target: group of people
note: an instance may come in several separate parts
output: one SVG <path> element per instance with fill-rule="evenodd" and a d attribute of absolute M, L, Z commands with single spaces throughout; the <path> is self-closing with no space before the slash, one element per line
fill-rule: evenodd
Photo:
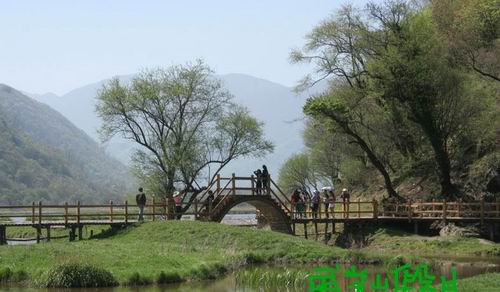
<path fill-rule="evenodd" d="M 267 194 L 270 189 L 270 175 L 266 166 L 267 165 L 263 165 L 261 170 L 260 168 L 253 172 L 256 178 L 256 183 L 255 190 L 257 195 L 263 194 Z"/>
<path fill-rule="evenodd" d="M 144 219 L 144 210 L 147 202 L 147 198 L 142 187 L 141 186 L 138 190 L 139 193 L 136 196 L 136 203 L 139 209 L 139 212 L 138 221 L 143 221 Z M 180 220 L 182 216 L 182 197 L 180 193 L 181 192 L 176 191 L 173 195 L 173 199 L 175 204 L 175 214 L 174 218 L 177 220 Z"/>
<path fill-rule="evenodd" d="M 313 219 L 314 218 L 318 218 L 318 214 L 320 211 L 321 202 L 324 207 L 323 209 L 327 219 L 331 213 L 334 218 L 334 211 L 336 199 L 335 193 L 333 187 L 326 187 L 322 189 L 322 195 L 318 190 L 314 190 L 311 197 L 307 191 L 297 189 L 292 193 L 291 198 L 291 202 L 297 218 L 302 218 L 306 217 L 306 210 L 307 204 L 309 204 Z M 340 194 L 340 198 L 342 199 L 344 214 L 349 213 L 349 209 L 350 193 L 345 187 Z"/>

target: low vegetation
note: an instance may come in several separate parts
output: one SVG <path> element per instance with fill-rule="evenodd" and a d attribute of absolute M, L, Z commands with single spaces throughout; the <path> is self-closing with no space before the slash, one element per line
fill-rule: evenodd
<path fill-rule="evenodd" d="M 134 228 L 126 229 L 108 238 L 98 238 L 74 242 L 60 241 L 27 246 L 0 246 L 0 267 L 16 271 L 25 271 L 33 283 L 38 281 L 47 286 L 46 275 L 61 265 L 75 263 L 101 268 L 110 272 L 117 281 L 124 285 L 140 285 L 152 283 L 167 283 L 193 279 L 196 280 L 213 279 L 229 271 L 246 264 L 271 262 L 280 263 L 297 263 L 337 261 L 344 256 L 345 250 L 324 245 L 318 242 L 309 241 L 279 233 L 241 228 L 214 223 L 190 222 L 172 222 L 145 223 Z"/>
<path fill-rule="evenodd" d="M 457 291 L 474 291 L 489 292 L 493 292 L 497 291 L 500 286 L 500 273 L 487 273 L 489 274 L 484 274 L 471 277 L 465 279 L 457 280 Z"/>
<path fill-rule="evenodd" d="M 47 273 L 43 275 L 39 282 L 39 286 L 50 288 L 69 288 L 92 287 L 110 287 L 117 286 L 118 283 L 112 274 L 108 271 L 102 268 L 87 264 L 68 263 L 64 264 L 58 265 L 50 269 Z"/>
<path fill-rule="evenodd" d="M 378 229 L 369 240 L 369 245 L 361 250 L 365 252 L 381 252 L 387 254 L 408 254 L 424 256 L 432 256 L 436 255 L 449 256 L 476 256 L 481 255 L 496 256 L 500 256 L 500 245 L 486 240 L 477 238 L 455 237 L 429 237 L 411 234 L 398 230 Z"/>
<path fill-rule="evenodd" d="M 275 289 L 278 287 L 284 291 L 288 291 L 292 289 L 304 288 L 309 274 L 303 271 L 285 268 L 284 270 L 273 270 L 263 271 L 257 268 L 258 269 L 250 269 L 235 273 L 235 277 L 237 286 L 246 287 L 252 287 L 266 290 L 269 289 Z"/>

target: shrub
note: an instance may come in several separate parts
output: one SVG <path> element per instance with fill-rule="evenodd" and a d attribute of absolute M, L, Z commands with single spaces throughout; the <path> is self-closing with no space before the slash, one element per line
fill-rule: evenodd
<path fill-rule="evenodd" d="M 130 286 L 140 286 L 149 285 L 153 283 L 153 281 L 152 280 L 148 278 L 143 276 L 137 272 L 136 272 L 131 275 L 130 275 L 125 283 L 125 285 Z"/>
<path fill-rule="evenodd" d="M 388 265 L 388 266 L 393 267 L 399 267 L 405 265 L 405 258 L 401 255 L 397 255 L 389 260 Z"/>
<path fill-rule="evenodd" d="M 203 263 L 192 269 L 191 268 L 190 274 L 193 279 L 205 280 L 208 279 L 215 279 L 221 275 L 227 272 L 227 268 L 221 264 L 216 263 L 212 264 L 207 264 Z"/>
<path fill-rule="evenodd" d="M 18 283 L 24 281 L 28 279 L 28 275 L 24 270 L 14 271 L 13 271 L 9 268 L 3 268 L 1 269 L 0 270 L 0 283 L 4 283 L 11 282 Z"/>
<path fill-rule="evenodd" d="M 166 273 L 162 271 L 158 276 L 156 282 L 158 284 L 164 284 L 180 282 L 182 281 L 182 279 L 179 274 L 178 274 L 174 272 Z"/>
<path fill-rule="evenodd" d="M 48 271 L 41 282 L 41 286 L 49 288 L 79 288 L 102 287 L 108 287 L 117 286 L 118 284 L 113 275 L 109 271 L 87 264 L 67 263 L 56 266 Z"/>

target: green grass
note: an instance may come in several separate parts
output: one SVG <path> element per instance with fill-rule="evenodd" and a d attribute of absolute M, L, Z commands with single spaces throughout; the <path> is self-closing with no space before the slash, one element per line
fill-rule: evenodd
<path fill-rule="evenodd" d="M 480 255 L 495 256 L 500 256 L 500 244 L 490 242 L 476 238 L 454 237 L 428 237 L 411 234 L 396 230 L 380 229 L 370 238 L 370 244 L 361 250 L 365 252 L 381 252 L 387 254 L 408 254 L 424 256 L 442 255 L 445 256 L 476 256 Z"/>
<path fill-rule="evenodd" d="M 347 252 L 343 249 L 326 246 L 318 242 L 308 241 L 295 237 L 270 231 L 256 230 L 211 223 L 180 221 L 145 223 L 136 227 L 124 230 L 108 238 L 87 240 L 76 242 L 58 241 L 26 246 L 0 246 L 0 267 L 8 268 L 14 271 L 26 271 L 32 280 L 39 279 L 53 267 L 66 263 L 75 263 L 92 265 L 109 271 L 122 284 L 134 285 L 143 283 L 166 282 L 190 279 L 209 279 L 217 277 L 227 271 L 248 263 L 263 262 L 294 263 L 336 261 Z"/>
<path fill-rule="evenodd" d="M 16 238 L 17 239 L 21 238 L 22 239 L 36 239 L 37 233 L 36 229 L 31 227 L 8 227 L 6 230 L 8 239 Z M 92 230 L 94 235 L 97 235 L 103 231 L 108 229 L 108 226 L 98 225 L 88 225 L 83 228 L 83 237 L 89 237 Z M 59 237 L 68 237 L 70 229 L 64 228 L 51 228 L 51 238 L 55 239 Z M 46 237 L 46 229 L 42 229 L 42 237 Z"/>
<path fill-rule="evenodd" d="M 308 273 L 300 270 L 286 268 L 283 270 L 269 270 L 263 271 L 258 268 L 254 269 L 249 269 L 241 271 L 235 273 L 235 278 L 237 286 L 246 287 L 252 287 L 258 290 L 265 289 L 270 291 L 279 288 L 287 291 L 292 290 L 297 290 L 301 289 L 303 291 L 306 284 Z"/>
<path fill-rule="evenodd" d="M 500 283 L 500 273 L 491 273 L 479 275 L 465 279 L 457 280 L 457 291 L 467 291 L 494 292 L 499 291 Z"/>

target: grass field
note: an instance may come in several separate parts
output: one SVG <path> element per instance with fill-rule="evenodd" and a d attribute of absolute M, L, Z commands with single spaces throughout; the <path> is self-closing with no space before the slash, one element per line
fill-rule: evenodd
<path fill-rule="evenodd" d="M 500 256 L 500 244 L 477 238 L 453 237 L 428 237 L 411 234 L 396 230 L 380 229 L 369 239 L 369 245 L 361 250 L 367 252 L 379 252 L 387 254 L 395 254 L 393 253 L 427 256 L 437 255 L 460 256 Z"/>
<path fill-rule="evenodd" d="M 247 263 L 258 262 L 313 262 L 337 260 L 348 254 L 345 250 L 323 245 L 323 244 L 269 231 L 255 230 L 218 224 L 187 221 L 162 222 L 145 223 L 137 227 L 124 230 L 108 238 L 85 240 L 77 242 L 58 241 L 26 246 L 0 246 L 0 269 L 8 268 L 12 271 L 25 271 L 32 281 L 41 278 L 50 268 L 59 264 L 72 263 L 90 264 L 110 271 L 120 283 L 126 283 L 138 277 L 153 283 L 162 273 L 173 279 L 200 279 L 213 278 L 226 271 Z"/>

